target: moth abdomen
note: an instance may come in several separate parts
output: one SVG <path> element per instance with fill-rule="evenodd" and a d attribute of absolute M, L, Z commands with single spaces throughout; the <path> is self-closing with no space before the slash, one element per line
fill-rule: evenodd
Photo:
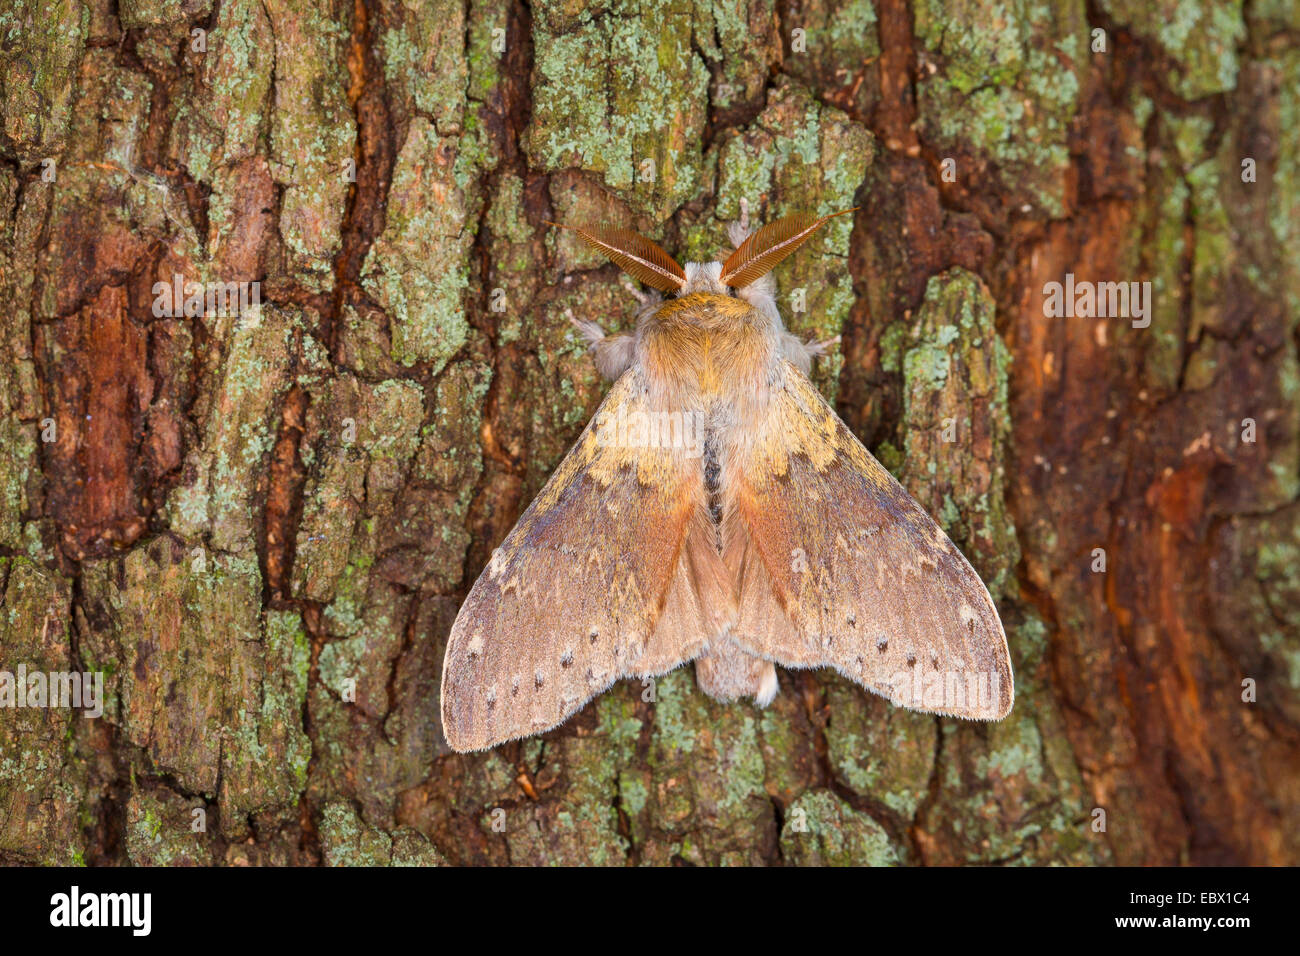
<path fill-rule="evenodd" d="M 719 455 L 719 441 L 716 431 L 710 430 L 703 444 L 703 463 L 705 490 L 707 497 L 707 509 L 712 522 L 715 547 L 720 554 L 723 549 L 722 525 L 724 508 L 722 482 L 722 470 Z"/>

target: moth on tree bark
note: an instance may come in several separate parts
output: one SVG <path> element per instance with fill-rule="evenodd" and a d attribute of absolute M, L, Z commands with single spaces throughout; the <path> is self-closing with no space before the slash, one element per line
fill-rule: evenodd
<path fill-rule="evenodd" d="M 0 861 L 66 863 L 1067 863 L 1297 863 L 1297 783 L 1300 409 L 1294 401 L 1300 274 L 1285 253 L 1294 243 L 1300 139 L 1283 98 L 1300 84 L 1294 19 L 1266 5 L 1222 5 L 1179 38 L 1151 11 L 1055 2 L 998 22 L 930 0 L 684 7 L 670 15 L 617 0 L 600 17 L 555 3 L 166 4 L 139 0 L 109 8 L 78 2 L 32 17 L 0 65 L 0 277 L 7 362 L 0 366 L 0 671 L 103 673 L 104 713 L 0 706 Z M 438 690 L 447 635 L 470 586 L 595 412 L 606 390 L 568 316 L 626 332 L 636 319 L 615 267 L 542 223 L 618 222 L 697 262 L 718 249 L 744 197 L 757 221 L 850 208 L 777 271 L 777 305 L 800 341 L 842 340 L 812 370 L 815 389 L 966 555 L 998 606 L 1016 676 L 1016 708 L 1000 723 L 969 725 L 895 709 L 831 672 L 791 671 L 767 710 L 700 695 L 690 671 L 617 684 L 559 729 L 479 755 L 452 755 L 442 735 Z M 1150 282 L 1144 316 L 1048 316 L 1042 290 L 1069 275 L 1092 284 Z M 153 287 L 178 275 L 202 288 L 258 288 L 258 307 L 155 314 Z"/>
<path fill-rule="evenodd" d="M 771 270 L 838 214 L 794 214 L 751 232 L 744 199 L 741 219 L 729 227 L 734 250 L 715 261 L 680 264 L 652 241 L 624 229 L 575 227 L 583 241 L 671 299 L 643 306 L 635 331 L 610 337 L 594 324 L 575 321 L 603 373 L 616 380 L 600 409 L 481 574 L 453 623 L 443 667 L 441 714 L 446 739 L 457 752 L 477 751 L 551 730 L 620 678 L 656 677 L 691 662 L 699 688 L 722 703 L 746 696 L 765 708 L 778 693 L 777 665 L 794 668 L 829 667 L 899 706 L 955 717 L 1001 720 L 1010 711 L 1014 690 L 1006 638 L 990 595 L 963 555 L 835 415 L 806 377 L 813 358 L 827 347 L 789 334 L 777 309 Z"/>

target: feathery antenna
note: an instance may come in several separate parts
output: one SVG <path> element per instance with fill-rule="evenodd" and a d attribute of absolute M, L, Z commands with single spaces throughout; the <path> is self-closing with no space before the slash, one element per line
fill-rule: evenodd
<path fill-rule="evenodd" d="M 546 224 L 576 232 L 589 246 L 609 258 L 625 272 L 649 286 L 669 294 L 679 293 L 686 280 L 685 271 L 670 255 L 654 242 L 629 230 L 613 227 L 575 227 L 546 221 Z"/>
<path fill-rule="evenodd" d="M 733 288 L 742 288 L 764 275 L 799 248 L 818 228 L 833 218 L 856 211 L 856 207 L 820 217 L 805 212 L 785 217 L 762 228 L 745 240 L 724 262 L 720 282 Z"/>

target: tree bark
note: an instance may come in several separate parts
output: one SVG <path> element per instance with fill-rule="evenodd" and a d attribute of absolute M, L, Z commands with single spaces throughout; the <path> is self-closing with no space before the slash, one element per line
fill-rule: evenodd
<path fill-rule="evenodd" d="M 1300 265 L 1300 15 L 1286 2 L 1058 0 L 1043 5 L 843 0 L 562 4 L 439 0 L 4 0 L 0 5 L 0 336 L 0 670 L 103 672 L 104 716 L 63 708 L 0 708 L 0 863 L 1279 864 L 1300 862 Z M 654 685 L 619 684 L 558 730 L 472 757 L 450 754 L 439 728 L 438 684 L 447 631 L 470 584 L 589 418 L 605 389 L 566 316 L 627 328 L 635 309 L 616 272 L 542 221 L 618 221 L 654 237 L 681 259 L 713 259 L 744 197 L 757 220 L 859 206 L 778 271 L 783 312 L 800 336 L 844 339 L 813 377 L 852 428 L 952 534 L 998 599 L 1016 665 L 1018 702 L 1006 721 L 982 726 L 897 710 L 830 672 L 786 672 L 770 708 L 714 703 L 682 668 Z M 1147 318 L 1048 315 L 1046 284 L 1076 280 L 1151 283 Z M 238 315 L 160 308 L 174 275 L 193 283 L 257 283 L 259 302 Z"/>

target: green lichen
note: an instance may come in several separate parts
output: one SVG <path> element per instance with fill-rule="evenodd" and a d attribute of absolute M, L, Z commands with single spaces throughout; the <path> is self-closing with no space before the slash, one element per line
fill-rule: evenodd
<path fill-rule="evenodd" d="M 180 866 L 211 865 L 213 860 L 206 828 L 206 806 L 165 791 L 148 791 L 139 789 L 138 781 L 133 781 L 137 788 L 132 793 L 126 808 L 126 851 L 131 864 L 137 866 Z M 202 830 L 194 830 L 194 809 L 201 809 L 205 815 Z"/>
<path fill-rule="evenodd" d="M 696 742 L 696 731 L 689 716 L 692 710 L 692 695 L 697 693 L 691 678 L 685 669 L 678 669 L 656 680 L 657 704 L 654 717 L 656 738 L 668 757 L 694 753 Z"/>
<path fill-rule="evenodd" d="M 322 810 L 319 831 L 325 864 L 329 866 L 434 866 L 444 864 L 442 856 L 426 837 L 413 829 L 405 827 L 394 828 L 391 833 L 375 828 L 364 821 L 354 808 L 341 801 L 328 803 Z"/>
<path fill-rule="evenodd" d="M 936 55 L 941 68 L 923 74 L 918 86 L 918 112 L 923 129 L 944 158 L 972 154 L 984 171 L 996 177 L 998 187 L 1013 199 L 1051 217 L 1064 215 L 1067 172 L 1069 168 L 1068 126 L 1077 106 L 1081 71 L 1085 69 L 1089 32 L 1082 0 L 1050 5 L 1029 0 L 1015 0 L 992 7 L 976 3 L 945 4 L 936 0 L 925 0 L 914 7 L 916 33 L 925 49 Z"/>
<path fill-rule="evenodd" d="M 352 28 L 346 13 L 337 20 L 328 6 L 267 3 L 275 42 L 276 107 L 270 117 L 271 168 L 275 181 L 284 189 L 279 219 L 280 236 L 290 257 L 289 267 L 305 285 L 323 291 L 333 287 L 333 259 L 342 246 L 341 230 L 349 185 L 347 162 L 355 160 L 357 129 L 347 98 L 345 52 Z"/>
<path fill-rule="evenodd" d="M 6 54 L 0 66 L 0 89 L 3 93 L 3 117 L 5 140 L 15 148 L 22 162 L 33 165 L 48 157 L 57 157 L 61 151 L 71 117 L 78 63 L 89 29 L 90 11 L 81 4 L 50 0 L 16 0 L 0 10 L 0 34 Z"/>
<path fill-rule="evenodd" d="M 207 540 L 216 550 L 245 555 L 256 553 L 254 492 L 261 467 L 275 439 L 274 418 L 266 413 L 289 387 L 289 373 L 298 315 L 273 308 L 265 308 L 263 321 L 255 326 L 240 325 L 234 318 L 214 319 L 213 333 L 228 341 L 226 362 L 213 365 L 204 384 L 212 397 L 203 416 L 200 443 L 189 451 L 190 480 L 177 486 L 169 497 L 167 507 L 173 529 L 187 537 Z"/>
<path fill-rule="evenodd" d="M 803 795 L 788 808 L 781 836 L 782 853 L 789 863 L 804 866 L 893 866 L 899 864 L 902 854 L 879 823 L 864 812 L 855 810 L 829 790 L 815 790 Z"/>
<path fill-rule="evenodd" d="M 113 714 L 122 735 L 149 755 L 151 772 L 172 774 L 187 791 L 220 799 L 222 828 L 229 838 L 243 838 L 249 815 L 256 813 L 293 819 L 311 748 L 301 728 L 301 711 L 306 692 L 308 648 L 297 614 L 283 612 L 261 613 L 261 580 L 256 561 L 192 546 L 171 537 L 159 537 L 119 558 L 90 565 L 83 576 L 86 600 L 104 624 L 87 637 L 82 650 L 90 666 L 113 673 L 114 679 L 106 682 L 106 712 Z M 176 719 L 160 722 L 155 717 L 166 709 Z M 212 634 L 223 634 L 227 639 L 213 642 Z"/>
<path fill-rule="evenodd" d="M 988 584 L 995 599 L 1010 590 L 1020 553 L 1014 526 L 1005 503 L 1006 461 L 1010 446 L 1011 428 L 1007 392 L 1011 356 L 996 330 L 993 298 L 977 277 L 959 268 L 932 278 L 914 323 L 903 333 L 895 333 L 884 343 L 891 365 L 903 371 L 902 481 L 961 547 Z"/>
<path fill-rule="evenodd" d="M 1145 3 L 1140 0 L 1101 0 L 1101 7 L 1116 23 L 1155 44 L 1161 53 L 1173 60 L 1173 64 L 1164 74 L 1165 81 L 1174 92 L 1187 99 L 1195 99 L 1231 89 L 1235 86 L 1239 67 L 1237 51 L 1246 34 L 1242 0 L 1163 0 L 1157 3 Z"/>
<path fill-rule="evenodd" d="M 392 319 L 391 357 L 406 366 L 427 362 L 435 375 L 465 344 L 470 334 L 465 299 L 469 284 L 468 251 L 475 237 L 473 215 L 479 201 L 477 194 L 462 189 L 455 181 L 453 165 L 457 149 L 456 136 L 441 134 L 430 121 L 418 116 L 412 123 L 397 158 L 389 194 L 388 215 L 384 231 L 371 248 L 362 270 L 362 284 Z"/>
<path fill-rule="evenodd" d="M 926 795 L 933 766 L 936 730 L 933 718 L 890 706 L 843 681 L 835 681 L 828 691 L 830 720 L 827 732 L 828 755 L 836 776 L 856 793 L 885 805 L 905 820 L 911 820 Z"/>
<path fill-rule="evenodd" d="M 441 133 L 452 134 L 460 130 L 466 105 L 466 88 L 468 69 L 463 42 L 466 30 L 466 8 L 464 4 L 447 0 L 434 0 L 434 2 L 397 4 L 402 16 L 391 21 L 385 17 L 379 43 L 383 53 L 380 59 L 388 89 L 412 111 L 430 118 Z"/>
<path fill-rule="evenodd" d="M 702 177 L 701 140 L 693 131 L 702 127 L 707 115 L 708 70 L 692 45 L 696 14 L 693 2 L 672 0 L 652 9 L 627 0 L 611 0 L 602 4 L 569 8 L 541 6 L 533 20 L 533 117 L 525 143 L 532 164 L 544 172 L 568 167 L 591 171 L 635 209 L 659 221 L 699 193 Z"/>

